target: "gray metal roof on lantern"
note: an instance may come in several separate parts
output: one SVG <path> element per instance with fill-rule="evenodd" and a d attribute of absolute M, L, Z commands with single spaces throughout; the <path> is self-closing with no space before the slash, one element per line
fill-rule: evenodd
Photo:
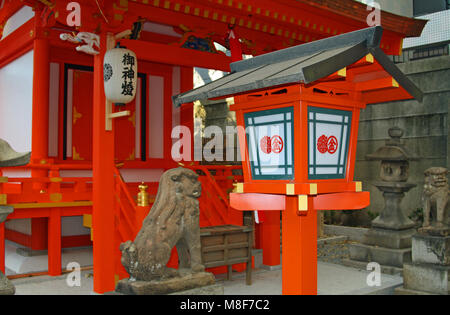
<path fill-rule="evenodd" d="M 312 42 L 273 52 L 230 64 L 231 73 L 220 79 L 193 90 L 174 96 L 173 101 L 176 106 L 195 101 L 234 95 L 251 91 L 298 83 L 309 84 L 326 77 L 358 61 L 368 54 L 372 54 L 374 58 L 384 69 L 390 75 L 414 98 L 421 102 L 423 95 L 419 88 L 407 78 L 379 47 L 382 36 L 382 27 L 373 27 Z"/>

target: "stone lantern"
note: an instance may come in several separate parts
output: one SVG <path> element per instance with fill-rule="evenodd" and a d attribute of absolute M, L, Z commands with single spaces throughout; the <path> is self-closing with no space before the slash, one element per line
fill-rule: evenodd
<path fill-rule="evenodd" d="M 375 153 L 365 156 L 369 160 L 381 161 L 380 174 L 380 180 L 371 183 L 378 188 L 383 194 L 385 201 L 385 207 L 373 221 L 371 227 L 365 236 L 362 244 L 352 244 L 350 247 L 350 254 L 351 260 L 347 262 L 351 265 L 359 265 L 363 262 L 376 262 L 383 266 L 384 272 L 391 273 L 395 273 L 400 272 L 404 262 L 411 261 L 411 238 L 416 232 L 416 223 L 409 219 L 404 213 L 401 206 L 401 202 L 407 192 L 417 185 L 407 182 L 409 175 L 409 161 L 419 160 L 414 154 L 410 153 L 401 139 L 405 131 L 397 127 L 392 127 L 388 132 L 390 139 L 386 140 L 385 146 L 381 147 Z"/>
<path fill-rule="evenodd" d="M 386 229 L 403 230 L 415 227 L 415 223 L 406 216 L 401 208 L 401 202 L 407 192 L 417 185 L 406 182 L 409 176 L 409 161 L 419 160 L 416 156 L 410 153 L 404 146 L 400 138 L 404 135 L 404 131 L 396 126 L 387 131 L 391 139 L 386 140 L 386 145 L 380 148 L 375 153 L 365 156 L 369 160 L 377 160 L 381 161 L 380 174 L 381 181 L 372 182 L 382 193 L 385 200 L 385 207 L 378 217 L 372 221 L 372 227 Z"/>

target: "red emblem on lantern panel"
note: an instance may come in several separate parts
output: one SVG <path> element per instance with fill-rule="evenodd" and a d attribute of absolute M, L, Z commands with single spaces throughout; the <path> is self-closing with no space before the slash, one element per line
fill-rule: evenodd
<path fill-rule="evenodd" d="M 284 147 L 284 143 L 281 137 L 277 135 L 272 137 L 271 146 L 273 152 L 278 154 L 281 153 Z"/>
<path fill-rule="evenodd" d="M 337 150 L 338 146 L 338 142 L 335 136 L 332 136 L 328 138 L 327 147 L 328 151 L 330 154 L 334 154 Z"/>
<path fill-rule="evenodd" d="M 328 138 L 324 135 L 323 135 L 318 139 L 317 144 L 317 149 L 321 154 L 325 154 L 328 150 Z"/>
<path fill-rule="evenodd" d="M 322 154 L 324 154 L 327 152 L 331 154 L 334 154 L 337 150 L 338 146 L 338 142 L 336 137 L 331 135 L 328 139 L 325 135 L 323 135 L 318 139 L 317 143 L 317 147 L 318 151 Z"/>
<path fill-rule="evenodd" d="M 281 153 L 284 147 L 284 143 L 281 137 L 277 135 L 272 137 L 264 136 L 260 141 L 260 147 L 262 152 L 268 154 L 272 152 L 277 154 Z"/>
<path fill-rule="evenodd" d="M 268 154 L 272 153 L 271 152 L 271 138 L 267 136 L 264 136 L 260 141 L 260 147 L 262 152 Z"/>

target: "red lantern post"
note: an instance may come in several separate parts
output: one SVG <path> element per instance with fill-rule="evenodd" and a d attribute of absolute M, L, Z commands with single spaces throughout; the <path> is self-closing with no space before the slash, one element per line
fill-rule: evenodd
<path fill-rule="evenodd" d="M 360 110 L 370 103 L 415 98 L 421 100 L 422 93 L 387 57 L 379 47 L 382 34 L 382 27 L 374 27 L 294 47 L 231 64 L 232 74 L 195 90 L 184 93 L 174 98 L 176 105 L 203 98 L 217 98 L 231 95 L 238 96 L 230 109 L 236 111 L 238 129 L 243 164 L 244 182 L 237 185 L 237 192 L 231 194 L 230 201 L 233 208 L 244 211 L 282 211 L 282 242 L 283 294 L 317 294 L 317 210 L 358 210 L 370 205 L 370 194 L 362 191 L 362 183 L 353 181 Z"/>

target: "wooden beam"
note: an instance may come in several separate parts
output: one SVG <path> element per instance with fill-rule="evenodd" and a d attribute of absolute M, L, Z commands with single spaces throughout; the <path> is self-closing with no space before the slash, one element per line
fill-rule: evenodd
<path fill-rule="evenodd" d="M 3 32 L 3 28 L 6 23 L 10 17 L 20 10 L 21 8 L 25 6 L 23 2 L 21 1 L 13 1 L 9 0 L 11 1 L 5 1 L 2 8 L 0 10 L 0 39 Z"/>
<path fill-rule="evenodd" d="M 313 198 L 313 204 L 314 210 L 358 210 L 362 209 L 366 207 L 370 204 L 370 192 L 345 192 L 343 193 L 325 194 L 319 195 Z"/>
<path fill-rule="evenodd" d="M 372 54 L 369 54 L 367 55 L 355 63 L 351 65 L 348 66 L 347 69 L 352 69 L 356 68 L 370 65 L 374 63 L 375 61 L 375 60 Z"/>
<path fill-rule="evenodd" d="M 268 26 L 266 32 L 263 31 L 263 25 L 259 23 L 253 23 L 251 28 L 241 27 L 238 25 L 239 19 L 233 18 L 233 14 L 226 14 L 215 16 L 213 10 L 209 9 L 200 5 L 187 5 L 188 11 L 186 12 L 186 7 L 177 11 L 173 11 L 136 2 L 129 2 L 129 10 L 132 12 L 139 12 L 141 17 L 146 19 L 151 22 L 169 25 L 176 27 L 183 25 L 196 32 L 200 32 L 211 35 L 212 39 L 224 45 L 224 39 L 230 24 L 238 24 L 236 31 L 239 37 L 246 40 L 247 45 L 243 45 L 245 53 L 260 54 L 264 51 L 267 52 L 287 47 L 287 42 L 292 38 L 281 37 L 270 33 L 270 29 Z M 302 40 L 293 40 L 293 45 L 302 43 Z M 204 18 L 205 11 L 209 11 L 208 18 Z M 194 6 L 199 9 L 197 16 Z"/>
<path fill-rule="evenodd" d="M 33 18 L 20 27 L 18 29 L 2 40 L 0 42 L 0 68 L 11 62 L 16 59 L 23 55 L 29 51 L 33 48 L 34 32 L 34 25 L 35 23 Z"/>
<path fill-rule="evenodd" d="M 335 22 L 322 15 L 312 14 L 312 12 L 303 10 L 299 8 L 300 3 L 290 6 L 282 4 L 278 1 L 262 0 L 247 0 L 244 4 L 237 1 L 230 2 L 223 4 L 217 0 L 195 0 L 200 4 L 212 9 L 219 14 L 219 20 L 224 14 L 234 18 L 234 25 L 239 28 L 238 32 L 242 29 L 253 29 L 258 23 L 260 26 L 259 31 L 275 35 L 281 40 L 293 39 L 297 42 L 300 34 L 304 40 L 307 36 L 312 41 L 332 35 L 333 31 L 341 30 L 343 25 Z M 347 27 L 348 31 L 352 29 Z M 267 25 L 266 29 L 263 27 Z"/>
<path fill-rule="evenodd" d="M 246 194 L 238 193 L 230 193 L 230 204 L 233 209 L 243 211 L 256 210 L 260 211 L 267 210 L 265 211 L 274 210 L 285 210 L 285 205 L 286 199 L 285 195 L 268 194 L 252 193 L 244 193 Z"/>
<path fill-rule="evenodd" d="M 406 90 L 401 87 L 395 88 L 383 90 L 364 92 L 362 93 L 362 97 L 363 101 L 367 104 L 374 104 L 388 102 L 392 102 L 402 100 L 414 99 L 414 97 L 409 94 Z"/>
<path fill-rule="evenodd" d="M 154 62 L 192 67 L 198 67 L 219 70 L 229 72 L 229 65 L 231 62 L 231 58 L 223 54 L 214 54 L 175 46 L 132 40 L 122 40 L 121 44 L 134 51 L 139 59 Z"/>
<path fill-rule="evenodd" d="M 389 76 L 389 77 L 373 80 L 361 82 L 355 84 L 355 89 L 358 91 L 372 91 L 385 89 L 398 88 L 399 86 L 398 82 L 393 78 Z"/>
<path fill-rule="evenodd" d="M 92 201 L 74 201 L 72 202 L 62 202 L 42 203 L 43 202 L 35 203 L 25 203 L 11 204 L 10 206 L 14 207 L 14 209 L 29 209 L 50 208 L 56 208 L 73 207 L 77 207 L 92 206 Z"/>

